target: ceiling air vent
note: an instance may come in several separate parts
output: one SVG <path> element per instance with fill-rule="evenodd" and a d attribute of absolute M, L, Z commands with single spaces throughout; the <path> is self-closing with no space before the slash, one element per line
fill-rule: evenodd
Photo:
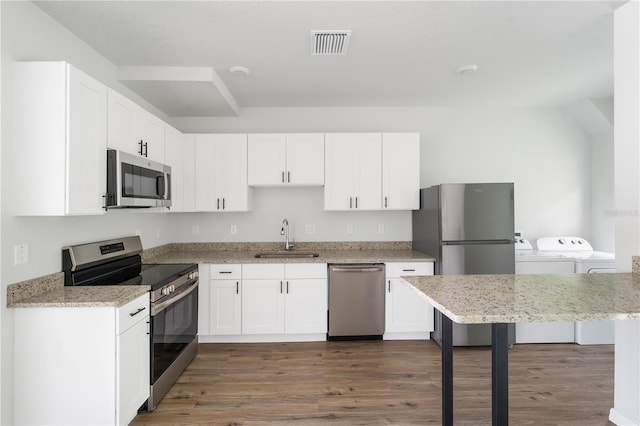
<path fill-rule="evenodd" d="M 311 31 L 311 55 L 346 55 L 351 35 L 351 30 L 338 31 L 336 30 L 331 30 L 327 31 Z"/>

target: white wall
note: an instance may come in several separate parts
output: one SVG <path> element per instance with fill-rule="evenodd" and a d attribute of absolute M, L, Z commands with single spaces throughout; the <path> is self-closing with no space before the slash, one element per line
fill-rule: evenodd
<path fill-rule="evenodd" d="M 629 2 L 615 11 L 614 20 L 615 132 L 615 151 L 614 155 L 615 169 L 615 229 L 616 269 L 621 272 L 631 272 L 631 256 L 640 255 L 640 218 L 638 214 L 640 207 L 640 124 L 638 120 L 640 112 L 640 65 L 638 52 L 640 52 L 640 7 L 638 2 Z M 615 361 L 614 404 L 609 419 L 617 425 L 640 425 L 640 321 L 617 321 L 615 329 Z"/>
<path fill-rule="evenodd" d="M 421 186 L 452 182 L 487 182 L 510 181 L 515 183 L 516 197 L 516 229 L 535 241 L 539 236 L 562 235 L 577 235 L 591 239 L 590 148 L 589 139 L 565 109 L 343 108 L 244 108 L 239 118 L 192 118 L 176 119 L 175 124 L 185 132 L 201 133 L 212 132 L 286 132 L 399 131 L 416 131 L 421 133 Z M 304 230 L 304 224 L 316 222 L 322 225 L 313 239 L 328 240 L 341 236 L 347 240 L 345 223 L 353 222 L 354 213 L 334 214 L 305 211 L 302 202 L 289 201 L 297 196 L 285 189 L 276 191 L 272 190 L 261 200 L 263 189 L 254 190 L 255 211 L 260 212 L 273 208 L 280 212 L 272 218 L 264 231 L 260 233 L 262 213 L 232 219 L 220 215 L 211 220 L 212 234 L 216 239 L 231 240 L 228 229 L 232 221 L 241 221 L 240 228 L 259 232 L 262 240 L 277 232 L 282 217 L 295 217 L 298 238 Z M 364 222 L 368 229 L 361 239 L 403 239 L 411 233 L 409 214 L 392 215 L 385 213 L 369 213 Z M 177 218 L 180 238 L 190 238 L 185 235 L 199 219 L 190 216 Z M 385 223 L 385 229 L 399 229 L 396 237 L 387 231 L 383 236 L 376 234 L 375 223 Z M 306 201 L 322 208 L 322 191 L 315 191 Z"/>
<path fill-rule="evenodd" d="M 116 80 L 116 70 L 114 65 L 42 12 L 30 2 L 2 2 L 1 27 L 2 78 L 1 179 L 1 222 L 2 236 L 0 248 L 1 255 L 0 316 L 1 337 L 0 344 L 2 355 L 0 359 L 1 397 L 0 424 L 12 424 L 12 362 L 13 318 L 12 311 L 6 308 L 6 285 L 61 270 L 61 247 L 71 243 L 103 239 L 132 233 L 140 229 L 144 245 L 149 247 L 168 242 L 167 227 L 168 215 L 136 214 L 129 212 L 109 213 L 106 217 L 30 218 L 12 216 L 10 210 L 11 203 L 12 173 L 11 149 L 12 137 L 12 94 L 13 62 L 20 60 L 67 60 L 82 70 L 147 107 L 147 103 L 138 98 Z M 29 246 L 29 264 L 13 266 L 13 245 L 26 242 Z M 157 229 L 161 230 L 160 238 L 156 238 Z"/>

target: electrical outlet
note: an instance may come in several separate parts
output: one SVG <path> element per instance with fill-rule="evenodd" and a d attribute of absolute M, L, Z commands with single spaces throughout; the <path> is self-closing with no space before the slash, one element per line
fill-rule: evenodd
<path fill-rule="evenodd" d="M 308 234 L 315 234 L 315 225 L 313 224 L 306 224 L 305 227 L 305 233 Z"/>
<path fill-rule="evenodd" d="M 15 265 L 19 265 L 28 263 L 28 245 L 26 244 L 21 244 L 19 245 L 15 245 L 14 248 L 14 263 Z"/>
<path fill-rule="evenodd" d="M 380 234 L 384 233 L 384 224 L 378 224 L 378 233 Z"/>
<path fill-rule="evenodd" d="M 230 228 L 230 234 L 233 235 L 237 235 L 238 230 L 237 229 L 237 225 L 231 225 Z"/>
<path fill-rule="evenodd" d="M 192 235 L 199 235 L 199 225 L 192 225 L 192 227 L 191 231 Z"/>
<path fill-rule="evenodd" d="M 352 224 L 348 224 L 347 227 L 347 234 L 352 234 L 353 232 L 353 226 Z"/>

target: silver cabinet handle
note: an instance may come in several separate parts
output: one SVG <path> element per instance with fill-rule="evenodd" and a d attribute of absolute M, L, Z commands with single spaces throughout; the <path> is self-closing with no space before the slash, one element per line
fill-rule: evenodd
<path fill-rule="evenodd" d="M 387 208 L 388 206 L 388 198 L 386 195 L 384 198 L 384 207 Z"/>
<path fill-rule="evenodd" d="M 358 206 L 358 197 L 355 197 L 355 207 L 357 210 Z"/>
<path fill-rule="evenodd" d="M 283 281 L 280 281 L 280 292 L 282 295 L 283 291 Z"/>
<path fill-rule="evenodd" d="M 288 171 L 287 174 L 287 183 L 290 183 L 290 171 Z"/>
<path fill-rule="evenodd" d="M 239 294 L 239 283 L 237 280 L 236 285 L 236 294 Z"/>
<path fill-rule="evenodd" d="M 287 281 L 286 284 L 286 293 L 289 294 L 289 281 Z"/>
<path fill-rule="evenodd" d="M 391 293 L 391 282 L 392 281 L 388 280 L 388 293 Z"/>
<path fill-rule="evenodd" d="M 282 183 L 285 183 L 285 173 L 283 170 L 281 173 L 281 179 Z"/>
<path fill-rule="evenodd" d="M 349 206 L 350 209 L 353 208 L 352 205 L 352 197 L 350 197 Z"/>
<path fill-rule="evenodd" d="M 222 209 L 224 210 L 226 209 L 225 205 L 225 201 L 226 201 L 224 197 L 222 200 Z"/>
<path fill-rule="evenodd" d="M 217 198 L 217 210 L 221 209 L 220 208 L 220 200 L 221 199 Z"/>

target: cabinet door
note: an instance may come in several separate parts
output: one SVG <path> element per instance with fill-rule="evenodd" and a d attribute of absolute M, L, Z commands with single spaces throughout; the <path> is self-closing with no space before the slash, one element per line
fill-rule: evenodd
<path fill-rule="evenodd" d="M 183 140 L 181 132 L 166 124 L 165 131 L 165 164 L 171 166 L 171 199 L 172 203 L 170 211 L 175 212 L 180 212 L 184 211 L 184 193 L 185 181 L 184 176 L 185 170 L 183 165 L 185 152 Z"/>
<path fill-rule="evenodd" d="M 219 203 L 219 169 L 218 164 L 217 149 L 220 138 L 220 135 L 204 134 L 195 136 L 195 211 L 217 211 Z"/>
<path fill-rule="evenodd" d="M 165 146 L 164 129 L 165 123 L 161 120 L 139 106 L 136 117 L 136 134 L 137 132 L 136 143 L 143 142 L 143 156 L 153 161 L 165 163 Z"/>
<path fill-rule="evenodd" d="M 16 62 L 15 67 L 14 83 L 13 124 L 14 132 L 12 144 L 12 183 L 13 200 L 7 203 L 16 215 L 50 215 L 103 214 L 103 197 L 106 186 L 106 151 L 107 88 L 101 84 L 65 62 Z"/>
<path fill-rule="evenodd" d="M 353 140 L 351 134 L 327 134 L 325 137 L 325 175 L 324 206 L 325 210 L 349 210 L 354 208 L 354 199 L 356 190 L 355 185 L 355 170 L 357 145 Z"/>
<path fill-rule="evenodd" d="M 389 210 L 413 210 L 419 208 L 420 160 L 419 133 L 383 133 L 383 152 L 382 157 L 383 177 L 382 181 L 383 191 L 382 208 Z"/>
<path fill-rule="evenodd" d="M 327 333 L 327 283 L 326 279 L 292 279 L 285 281 L 285 330 L 287 334 L 302 333 Z"/>
<path fill-rule="evenodd" d="M 150 359 L 149 350 L 150 346 L 148 323 L 148 316 L 118 336 L 117 341 L 117 375 L 118 379 L 116 401 L 117 399 L 117 409 L 118 424 L 123 425 L 129 424 L 137 414 L 138 408 L 149 398 L 150 370 Z"/>
<path fill-rule="evenodd" d="M 242 333 L 241 323 L 242 319 L 241 312 L 242 308 L 241 283 L 239 279 L 233 279 L 229 280 L 210 280 L 209 293 L 210 300 L 209 307 L 209 335 L 238 335 Z"/>
<path fill-rule="evenodd" d="M 227 135 L 221 135 L 219 150 L 218 149 L 219 157 L 218 167 L 220 172 L 220 186 L 221 210 L 229 212 L 245 211 L 249 211 L 249 189 L 247 183 L 247 135 L 241 134 L 231 134 Z"/>
<path fill-rule="evenodd" d="M 107 143 L 109 148 L 120 150 L 133 154 L 139 154 L 140 149 L 137 143 L 136 120 L 136 116 L 139 106 L 113 90 L 108 89 L 108 139 Z"/>
<path fill-rule="evenodd" d="M 66 205 L 66 214 L 104 214 L 104 197 L 106 186 L 107 109 L 107 88 L 103 85 L 73 67 L 69 66 L 69 77 L 68 126 L 66 186 L 67 190 Z"/>
<path fill-rule="evenodd" d="M 385 314 L 385 332 L 429 332 L 433 330 L 433 308 L 426 300 L 421 297 L 405 282 L 399 278 L 389 278 L 387 281 L 387 288 Z"/>
<path fill-rule="evenodd" d="M 351 134 L 325 134 L 325 210 L 381 210 L 382 160 L 382 150 L 381 133 L 355 133 Z"/>
<path fill-rule="evenodd" d="M 286 146 L 285 135 L 281 134 L 250 134 L 248 137 L 248 185 L 253 186 L 278 186 L 286 183 Z"/>
<path fill-rule="evenodd" d="M 375 133 L 369 133 L 367 134 L 356 134 L 355 139 L 357 142 L 357 163 L 356 186 L 357 190 L 355 195 L 357 198 L 355 204 L 356 209 L 361 210 L 381 210 L 382 180 L 382 145 L 381 134 Z"/>
<path fill-rule="evenodd" d="M 182 186 L 183 194 L 182 198 L 183 210 L 185 212 L 192 212 L 196 211 L 195 202 L 196 175 L 195 166 L 195 135 L 182 135 L 182 153 L 183 157 L 182 170 L 182 175 L 183 181 Z"/>
<path fill-rule="evenodd" d="M 283 178 L 288 184 L 293 185 L 307 186 L 318 185 L 320 186 L 324 184 L 324 134 L 288 134 L 286 137 L 286 174 Z"/>
<path fill-rule="evenodd" d="M 267 280 L 243 280 L 242 305 L 242 334 L 283 334 L 285 330 L 284 323 L 284 281 L 280 279 L 271 279 Z"/>

